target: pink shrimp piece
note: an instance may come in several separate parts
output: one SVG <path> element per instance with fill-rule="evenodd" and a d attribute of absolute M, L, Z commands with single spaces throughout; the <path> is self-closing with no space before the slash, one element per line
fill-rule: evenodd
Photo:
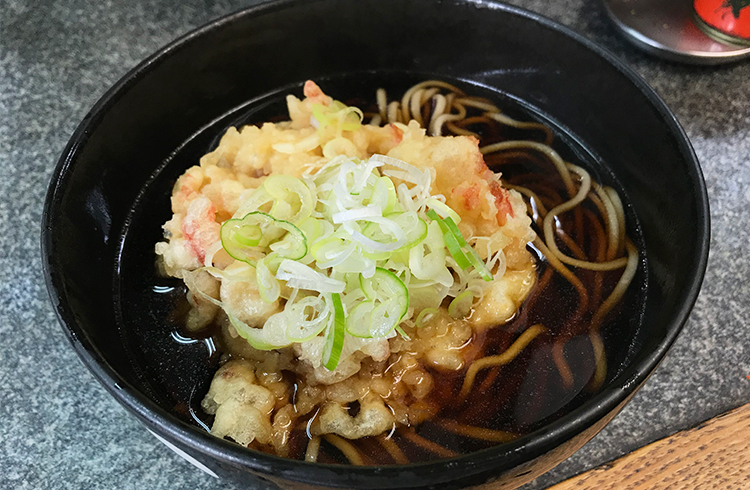
<path fill-rule="evenodd" d="M 402 140 L 403 139 L 404 131 L 393 124 L 389 124 L 388 127 L 392 132 L 393 134 L 393 141 L 394 145 L 395 145 L 399 144 Z"/>
<path fill-rule="evenodd" d="M 477 147 L 476 174 L 480 176 L 488 182 L 490 191 L 495 199 L 495 206 L 497 210 L 497 224 L 503 227 L 506 223 L 508 214 L 512 219 L 514 216 L 509 192 L 505 189 L 495 180 L 493 172 L 488 168 L 481 153 L 479 151 L 479 140 L 471 135 L 470 138 Z M 468 205 L 469 197 L 465 196 Z M 478 194 L 476 198 L 478 202 Z"/>
<path fill-rule="evenodd" d="M 202 169 L 198 165 L 188 169 L 177 181 L 173 190 L 173 195 L 171 199 L 173 214 L 181 213 L 183 214 L 187 212 L 187 207 L 192 200 L 197 196 L 204 182 L 204 174 Z"/>
<path fill-rule="evenodd" d="M 332 102 L 332 98 L 324 94 L 322 90 L 316 83 L 311 80 L 307 80 L 304 85 L 303 92 L 306 98 L 310 100 L 315 103 L 320 103 L 324 105 L 330 105 Z"/>
<path fill-rule="evenodd" d="M 477 183 L 467 186 L 458 186 L 454 188 L 453 192 L 459 195 L 463 200 L 464 206 L 466 210 L 470 210 L 478 208 L 481 204 L 479 195 L 480 193 L 480 187 Z"/>
<path fill-rule="evenodd" d="M 495 207 L 498 209 L 497 216 L 498 225 L 503 226 L 506 224 L 508 215 L 513 218 L 514 214 L 510 200 L 510 194 L 508 190 L 503 188 L 497 181 L 493 180 L 490 183 L 490 190 L 495 198 Z"/>
<path fill-rule="evenodd" d="M 187 213 L 182 222 L 182 232 L 192 253 L 198 258 L 201 263 L 204 261 L 207 249 L 220 239 L 220 224 L 215 221 L 216 213 L 216 208 L 212 202 L 207 198 L 203 196 L 199 196 L 190 202 L 187 209 Z"/>

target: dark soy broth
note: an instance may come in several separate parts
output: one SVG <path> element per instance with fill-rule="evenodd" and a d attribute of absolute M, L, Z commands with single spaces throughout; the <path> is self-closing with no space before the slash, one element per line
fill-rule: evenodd
<path fill-rule="evenodd" d="M 301 85 L 284 88 L 251 101 L 200 129 L 165 161 L 143 188 L 122 231 L 121 246 L 114 282 L 120 333 L 145 390 L 160 406 L 184 421 L 208 430 L 213 420 L 199 406 L 219 365 L 222 349 L 217 331 L 209 329 L 198 335 L 186 333 L 182 326 L 187 309 L 186 288 L 180 279 L 160 277 L 155 264 L 154 244 L 163 239 L 161 225 L 171 218 L 170 196 L 176 179 L 190 166 L 197 165 L 201 156 L 214 149 L 227 127 L 281 120 L 286 112 L 285 97 L 289 92 L 301 97 Z M 481 340 L 483 356 L 501 354 L 526 328 L 540 322 L 549 330 L 530 343 L 509 365 L 481 370 L 465 402 L 459 396 L 465 372 L 443 373 L 430 369 L 435 387 L 427 399 L 441 406 L 435 422 L 426 422 L 415 429 L 417 434 L 456 453 L 467 453 L 498 444 L 454 434 L 440 427 L 439 420 L 452 420 L 462 424 L 509 432 L 515 436 L 529 433 L 575 409 L 592 396 L 590 383 L 596 364 L 588 334 L 589 310 L 576 322 L 570 321 L 579 303 L 577 292 L 559 273 L 553 273 L 542 255 L 531 247 L 537 261 L 538 282 L 515 317 L 505 325 L 488 330 Z M 585 168 L 593 179 L 617 189 L 625 208 L 628 234 L 640 252 L 638 271 L 624 298 L 605 319 L 601 331 L 607 357 L 607 379 L 614 377 L 628 360 L 633 339 L 641 322 L 646 293 L 646 261 L 643 241 L 638 222 L 618 181 L 600 160 L 562 127 L 516 98 L 477 85 L 450 80 L 471 95 L 486 97 L 496 103 L 507 115 L 521 120 L 542 122 L 555 132 L 553 147 L 566 160 Z M 425 75 L 358 73 L 316 81 L 326 93 L 350 105 L 372 110 L 377 87 L 385 87 L 391 99 L 398 97 L 413 84 L 432 77 Z M 490 155 L 485 160 L 494 171 L 502 171 L 504 182 L 522 185 L 543 184 L 565 196 L 564 186 L 552 166 L 529 154 L 499 155 Z M 585 271 L 577 274 L 589 291 L 599 289 L 603 298 L 612 290 L 622 270 L 600 273 Z M 379 442 L 370 437 L 353 442 L 371 464 L 391 464 L 395 463 Z M 410 461 L 423 461 L 439 457 L 414 443 L 397 430 L 390 435 Z M 482 144 L 507 139 L 543 139 L 543 133 L 505 128 L 485 130 Z M 564 353 L 573 376 L 573 383 L 566 387 L 554 362 L 553 347 L 556 341 L 564 344 Z M 291 457 L 303 458 L 308 439 L 304 428 L 293 430 L 289 443 Z M 340 451 L 323 441 L 318 462 L 348 464 Z M 596 239 L 589 220 L 584 220 L 584 235 L 578 239 L 589 249 L 595 249 Z M 577 234 L 564 214 L 561 220 L 564 231 Z"/>

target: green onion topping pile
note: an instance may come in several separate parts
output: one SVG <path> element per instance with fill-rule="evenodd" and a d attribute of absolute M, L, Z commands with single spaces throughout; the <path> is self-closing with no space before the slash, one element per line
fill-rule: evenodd
<path fill-rule="evenodd" d="M 414 296 L 429 297 L 432 304 L 437 306 L 450 295 L 449 313 L 457 318 L 467 314 L 482 283 L 493 278 L 485 263 L 458 230 L 459 215 L 444 203 L 444 196 L 430 195 L 432 174 L 392 157 L 375 155 L 363 161 L 342 156 L 334 158 L 319 170 L 299 178 L 283 175 L 272 175 L 242 203 L 234 218 L 224 222 L 221 228 L 221 244 L 230 256 L 253 267 L 261 299 L 270 303 L 286 297 L 284 309 L 271 316 L 262 328 L 253 328 L 242 322 L 227 304 L 202 294 L 204 298 L 222 307 L 239 334 L 257 349 L 271 350 L 310 340 L 322 334 L 325 338 L 322 365 L 333 371 L 339 363 L 346 335 L 362 338 L 389 338 L 401 331 L 399 324 L 412 319 L 416 309 L 409 299 Z M 412 324 L 419 326 L 437 311 L 433 308 L 419 308 L 417 318 Z M 209 272 L 225 280 L 238 280 L 235 276 L 213 267 L 206 267 Z"/>

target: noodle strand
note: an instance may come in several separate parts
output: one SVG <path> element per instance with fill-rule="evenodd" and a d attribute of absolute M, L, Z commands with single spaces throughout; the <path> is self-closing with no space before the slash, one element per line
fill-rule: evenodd
<path fill-rule="evenodd" d="M 335 447 L 348 459 L 351 464 L 359 466 L 364 465 L 364 461 L 360 453 L 355 446 L 343 438 L 333 434 L 327 434 L 323 436 L 326 441 Z"/>
<path fill-rule="evenodd" d="M 438 444 L 428 440 L 418 435 L 412 430 L 403 430 L 398 433 L 411 442 L 420 447 L 436 454 L 442 457 L 447 458 L 455 457 L 459 454 Z"/>
<path fill-rule="evenodd" d="M 515 439 L 519 436 L 508 432 L 461 424 L 452 420 L 446 419 L 434 420 L 434 423 L 448 431 L 465 437 L 499 443 L 507 442 Z"/>
<path fill-rule="evenodd" d="M 606 377 L 606 370 L 607 370 L 605 353 L 599 330 L 602 320 L 606 315 L 621 299 L 634 277 L 637 270 L 638 260 L 638 252 L 635 246 L 628 239 L 626 243 L 626 248 L 628 252 L 627 265 L 623 273 L 611 294 L 602 304 L 593 316 L 590 329 L 590 336 L 596 359 L 596 371 L 590 387 L 594 390 L 598 389 L 603 383 Z"/>
<path fill-rule="evenodd" d="M 553 135 L 552 130 L 543 124 L 531 122 L 522 122 L 511 118 L 497 111 L 498 112 L 488 112 L 484 115 L 502 124 L 520 129 L 535 129 L 543 131 L 546 135 L 544 144 L 549 146 L 553 140 Z"/>
<path fill-rule="evenodd" d="M 316 462 L 319 454 L 320 444 L 320 436 L 315 436 L 311 439 L 309 439 L 305 455 L 305 461 L 310 462 Z"/>
<path fill-rule="evenodd" d="M 474 382 L 476 376 L 479 371 L 488 367 L 508 364 L 532 341 L 540 334 L 546 331 L 545 327 L 540 324 L 536 324 L 522 333 L 518 338 L 503 354 L 481 358 L 473 362 L 470 366 L 465 377 L 460 394 L 461 398 L 465 398 Z"/>
<path fill-rule="evenodd" d="M 409 461 L 402 451 L 392 438 L 382 435 L 375 438 L 386 450 L 390 455 L 396 463 L 403 464 L 409 463 Z"/>
<path fill-rule="evenodd" d="M 523 148 L 535 150 L 543 154 L 554 164 L 560 175 L 571 198 L 575 193 L 575 187 L 565 162 L 555 150 L 544 144 L 533 141 L 521 141 L 505 141 L 485 146 L 480 148 L 482 154 L 492 153 L 508 149 L 514 149 Z"/>

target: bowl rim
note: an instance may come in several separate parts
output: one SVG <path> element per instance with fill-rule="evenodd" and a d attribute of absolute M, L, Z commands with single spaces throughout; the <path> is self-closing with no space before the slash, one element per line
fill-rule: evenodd
<path fill-rule="evenodd" d="M 71 168 L 81 148 L 86 144 L 90 131 L 119 97 L 155 66 L 210 32 L 222 29 L 247 17 L 258 16 L 308 4 L 308 0 L 271 0 L 218 18 L 177 38 L 132 68 L 101 96 L 76 129 L 58 161 L 51 178 L 42 215 L 41 246 L 43 269 L 49 295 L 66 336 L 86 366 L 113 397 L 153 431 L 209 458 L 258 473 L 311 484 L 334 485 L 354 484 L 364 478 L 375 478 L 374 482 L 405 476 L 419 479 L 421 485 L 433 485 L 455 480 L 454 475 L 470 476 L 494 467 L 506 466 L 506 470 L 544 454 L 549 447 L 556 446 L 576 436 L 612 412 L 632 395 L 650 375 L 661 361 L 688 319 L 700 291 L 707 264 L 710 239 L 710 216 L 707 190 L 700 165 L 684 130 L 665 103 L 640 75 L 609 51 L 567 27 L 540 14 L 493 0 L 448 0 L 453 5 L 474 5 L 530 20 L 571 39 L 605 60 L 640 91 L 666 124 L 676 141 L 693 185 L 698 213 L 698 244 L 694 258 L 694 272 L 683 294 L 683 300 L 667 329 L 666 335 L 651 353 L 618 375 L 594 397 L 561 418 L 514 441 L 452 458 L 400 465 L 363 467 L 304 462 L 257 452 L 218 438 L 176 418 L 124 380 L 106 360 L 100 351 L 77 323 L 74 313 L 65 300 L 64 280 L 53 259 L 55 248 L 52 238 L 56 213 Z M 450 468 L 449 472 L 434 470 Z"/>

